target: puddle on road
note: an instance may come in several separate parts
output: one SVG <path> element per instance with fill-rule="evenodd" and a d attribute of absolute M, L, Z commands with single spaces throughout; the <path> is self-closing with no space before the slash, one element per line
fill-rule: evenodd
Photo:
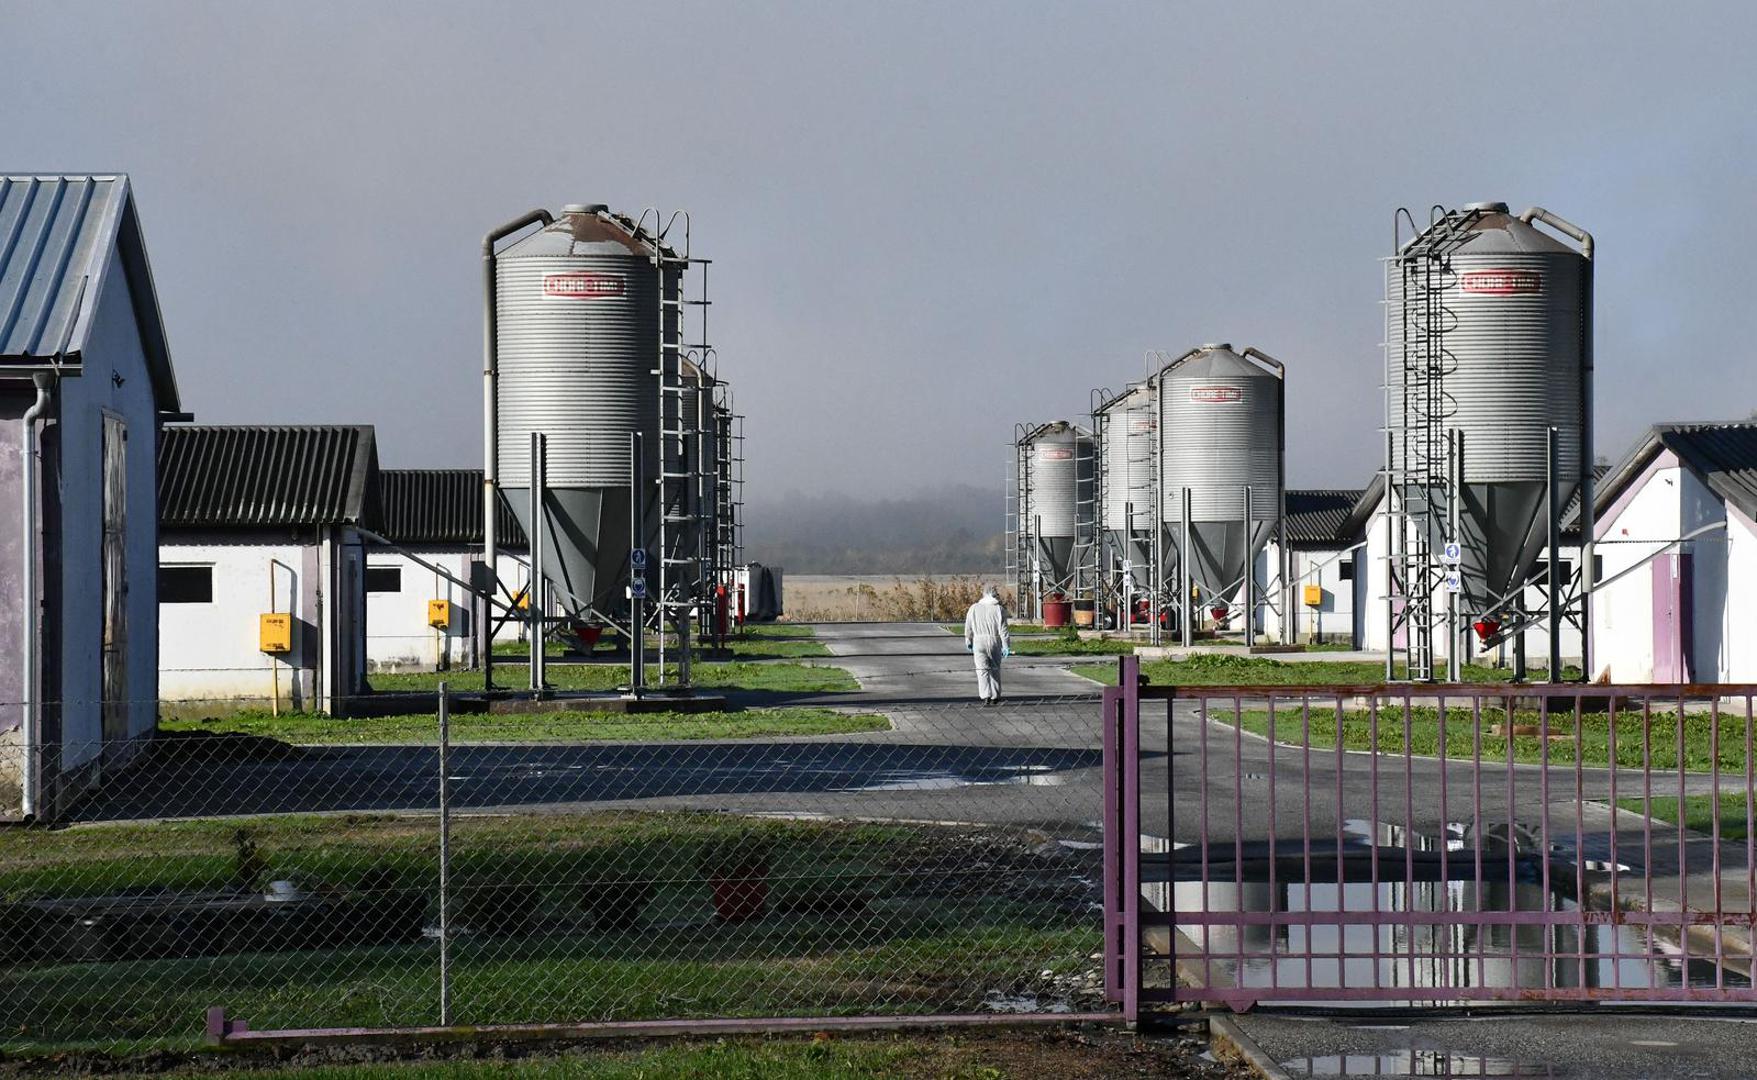
<path fill-rule="evenodd" d="M 1241 871 L 1234 871 L 1239 849 L 1230 843 L 1212 845 L 1204 884 L 1199 850 L 1182 844 L 1171 855 L 1172 882 L 1146 886 L 1144 900 L 1165 911 L 1280 915 L 1281 922 L 1180 926 L 1182 935 L 1198 948 L 1181 950 L 1186 976 L 1215 987 L 1265 988 L 1261 1002 L 1275 1004 L 1274 989 L 1369 989 L 1375 1001 L 1300 1002 L 1342 1006 L 1444 1003 L 1432 997 L 1392 1001 L 1396 988 L 1496 988 L 1642 990 L 1687 987 L 1750 988 L 1749 964 L 1729 947 L 1718 965 L 1713 941 L 1693 940 L 1686 955 L 1676 927 L 1581 922 L 1573 852 L 1551 844 L 1547 886 L 1536 839 L 1518 827 L 1483 839 L 1480 881 L 1476 845 L 1464 825 L 1449 825 L 1441 836 L 1413 834 L 1400 827 L 1350 822 L 1342 844 L 1313 842 L 1309 881 L 1300 842 L 1278 844 L 1273 861 L 1264 843 L 1245 844 Z M 1608 897 L 1593 889 L 1608 881 L 1608 866 L 1587 861 L 1588 913 L 1609 910 Z M 1169 979 L 1169 959 L 1161 952 L 1155 958 Z M 1522 1075 L 1454 1072 L 1412 1075 Z"/>
<path fill-rule="evenodd" d="M 1375 1054 L 1323 1055 L 1281 1062 L 1281 1067 L 1292 1077 L 1550 1077 L 1556 1075 L 1549 1066 L 1524 1065 L 1507 1060 L 1437 1051 L 1406 1050 Z"/>

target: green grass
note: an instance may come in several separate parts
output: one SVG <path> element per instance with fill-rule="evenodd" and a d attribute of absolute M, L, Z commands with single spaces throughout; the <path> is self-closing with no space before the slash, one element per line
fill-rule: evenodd
<path fill-rule="evenodd" d="M 1747 796 L 1742 792 L 1722 793 L 1719 800 L 1719 835 L 1722 840 L 1744 840 L 1748 837 Z M 1683 799 L 1684 827 L 1705 836 L 1712 836 L 1715 822 L 1715 801 L 1712 795 L 1691 795 Z M 1619 808 L 1652 817 L 1657 823 L 1675 827 L 1678 822 L 1679 799 L 1675 797 L 1659 797 L 1646 804 L 1642 798 L 1619 798 L 1617 804 Z M 1736 782 L 1742 785 L 1742 772 Z"/>
<path fill-rule="evenodd" d="M 912 1040 L 868 1037 L 850 1040 L 782 1040 L 747 1038 L 619 1050 L 599 1050 L 562 1057 L 523 1057 L 508 1061 L 460 1061 L 343 1065 L 250 1071 L 247 1075 L 265 1080 L 497 1080 L 514 1074 L 539 1080 L 787 1080 L 902 1080 L 930 1076 L 953 1080 L 975 1080 L 1025 1074 L 1004 1073 L 975 1063 L 976 1053 L 962 1050 L 958 1041 L 943 1037 L 918 1037 Z M 160 1074 L 167 1077 L 212 1077 L 211 1069 Z M 949 1067 L 942 1060 L 949 1056 L 957 1062 Z"/>
<path fill-rule="evenodd" d="M 735 661 L 703 662 L 693 665 L 694 685 L 703 688 L 787 692 L 830 692 L 858 690 L 858 682 L 846 672 L 836 667 L 780 662 Z M 548 668 L 549 682 L 553 688 L 569 690 L 612 691 L 627 684 L 628 667 L 618 664 L 555 664 Z M 481 671 L 374 673 L 368 681 L 378 691 L 433 690 L 444 680 L 453 691 L 468 692 L 483 688 Z M 521 686 L 528 680 L 526 664 L 496 665 L 497 686 Z"/>
<path fill-rule="evenodd" d="M 1039 853 L 1040 838 L 1027 830 L 748 819 L 718 813 L 603 813 L 460 816 L 451 829 L 454 913 L 464 927 L 501 927 L 504 933 L 463 933 L 453 945 L 453 998 L 459 1023 L 977 1010 L 989 989 L 1046 989 L 1050 977 L 1086 970 L 1100 931 L 1083 910 L 1031 893 L 1040 881 L 1074 882 L 1095 872 L 1084 853 Z M 171 959 L 66 963 L 10 957 L 0 969 L 0 1004 L 8 1049 L 44 1051 L 75 1046 L 194 1046 L 206 1007 L 219 1002 L 255 1028 L 432 1024 L 437 993 L 436 946 L 425 941 Z M 309 891 L 345 897 L 400 895 L 436 911 L 437 831 L 430 815 L 306 815 L 231 821 L 193 821 L 0 831 L 0 913 L 15 901 L 145 891 L 260 887 L 265 880 L 292 879 Z M 716 921 L 706 879 L 712 852 L 756 842 L 770 852 L 769 915 L 746 924 Z M 595 929 L 585 899 L 603 881 L 644 882 L 638 927 Z M 528 905 L 529 929 L 507 932 L 508 896 Z M 855 896 L 866 909 L 823 908 L 813 898 Z"/>
<path fill-rule="evenodd" d="M 1135 644 L 1129 640 L 1100 638 L 1083 639 L 1073 634 L 1057 634 L 1053 636 L 1034 636 L 1014 637 L 1012 644 L 1013 654 L 1021 656 L 1052 656 L 1117 655 L 1134 653 Z"/>
<path fill-rule="evenodd" d="M 1258 656 L 1226 654 L 1194 656 L 1177 660 L 1148 660 L 1139 665 L 1150 683 L 1164 686 L 1237 685 L 1377 685 L 1386 681 L 1383 662 L 1284 661 Z M 1468 683 L 1507 683 L 1511 678 L 1511 669 L 1479 665 L 1464 665 L 1463 680 Z M 1116 685 L 1117 671 L 1116 663 L 1073 665 L 1071 671 L 1105 685 Z M 1532 668 L 1529 677 L 1541 681 L 1544 669 Z M 1564 669 L 1564 675 L 1579 675 L 1574 669 Z"/>
<path fill-rule="evenodd" d="M 1619 766 L 1641 768 L 1645 760 L 1655 772 L 1676 771 L 1681 757 L 1686 771 L 1709 772 L 1714 766 L 1714 722 L 1708 713 L 1684 713 L 1681 724 L 1677 714 L 1654 714 L 1644 747 L 1644 721 L 1639 711 L 1618 712 L 1616 728 L 1616 756 Z M 1369 711 L 1345 708 L 1341 714 L 1341 744 L 1345 750 L 1371 750 L 1394 755 L 1439 756 L 1441 740 L 1439 709 L 1417 705 L 1406 712 L 1399 704 L 1387 703 L 1380 708 L 1376 722 Z M 1583 713 L 1577 738 L 1552 738 L 1546 742 L 1534 734 L 1512 736 L 1514 762 L 1573 767 L 1578 752 L 1580 764 L 1593 768 L 1610 764 L 1610 719 L 1608 713 Z M 1468 705 L 1448 707 L 1445 719 L 1446 757 L 1472 760 L 1479 725 Z M 1743 717 L 1720 717 L 1719 765 L 1729 782 L 1742 781 L 1745 768 Z M 1480 717 L 1483 760 L 1491 763 L 1507 761 L 1507 737 L 1490 734 L 1506 718 L 1503 710 L 1484 706 Z M 1337 708 L 1314 703 L 1310 711 L 1310 744 L 1316 749 L 1334 751 L 1337 745 Z M 1300 746 L 1305 726 L 1304 709 L 1276 708 L 1275 741 Z M 1269 715 L 1267 709 L 1245 709 L 1242 722 L 1244 730 L 1269 737 Z M 1550 715 L 1549 730 L 1553 736 L 1575 735 L 1574 715 L 1567 711 Z M 1223 703 L 1210 702 L 1209 719 L 1226 724 L 1234 723 L 1234 711 Z M 1522 709 L 1514 714 L 1515 727 L 1541 728 L 1539 713 Z"/>
<path fill-rule="evenodd" d="M 831 656 L 831 651 L 821 643 L 814 640 L 815 632 L 811 626 L 779 623 L 761 624 L 751 623 L 727 637 L 726 647 L 733 656 L 754 659 L 781 659 Z M 622 638 L 606 631 L 594 650 L 594 655 L 600 658 L 626 654 Z M 528 643 L 519 641 L 498 642 L 494 647 L 494 656 L 525 660 L 529 654 Z M 546 645 L 545 654 L 551 657 L 561 657 L 570 651 L 560 643 L 551 639 Z M 710 654 L 704 642 L 698 642 L 698 655 L 705 657 Z M 657 636 L 649 633 L 648 650 L 657 648 Z M 668 647 L 675 644 L 674 636 L 667 635 Z"/>
<path fill-rule="evenodd" d="M 454 714 L 450 721 L 450 738 L 457 742 L 644 741 L 653 740 L 728 739 L 853 733 L 889 729 L 889 722 L 881 716 L 812 708 L 769 708 L 733 711 L 632 713 L 577 711 L 522 714 Z M 272 715 L 267 710 L 253 709 L 222 717 L 198 719 L 161 719 L 161 731 L 194 734 L 245 734 L 297 744 L 392 743 L 433 744 L 437 738 L 437 719 L 432 713 L 366 718 L 336 718 L 309 713 Z"/>
<path fill-rule="evenodd" d="M 1015 637 L 1028 636 L 1058 635 L 1064 632 L 1061 628 L 1050 628 L 1039 624 L 1015 622 L 1010 622 L 1008 628 L 1011 635 Z M 964 631 L 964 625 L 960 623 L 943 623 L 940 628 L 953 634 L 962 635 Z"/>

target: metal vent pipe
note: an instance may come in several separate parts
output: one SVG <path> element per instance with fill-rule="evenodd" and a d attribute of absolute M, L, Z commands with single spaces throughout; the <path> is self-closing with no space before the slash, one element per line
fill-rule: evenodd
<path fill-rule="evenodd" d="M 482 605 L 479 632 L 482 639 L 480 647 L 485 689 L 493 689 L 493 620 L 490 613 L 497 578 L 497 547 L 496 512 L 498 505 L 497 411 L 497 323 L 495 246 L 500 240 L 533 224 L 550 226 L 555 219 L 548 211 L 538 207 L 486 233 L 482 245 L 484 292 L 484 454 L 483 487 L 483 544 L 488 594 Z"/>

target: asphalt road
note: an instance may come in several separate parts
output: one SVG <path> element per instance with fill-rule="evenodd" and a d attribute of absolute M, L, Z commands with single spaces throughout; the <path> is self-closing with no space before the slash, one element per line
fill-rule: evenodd
<path fill-rule="evenodd" d="M 863 686 L 858 692 L 794 696 L 788 702 L 881 712 L 893 722 L 891 730 L 854 735 L 688 742 L 461 744 L 450 749 L 449 768 L 451 804 L 462 810 L 561 812 L 615 808 L 732 810 L 753 813 L 1020 824 L 1089 837 L 1102 814 L 1097 686 L 1056 666 L 1013 659 L 1004 667 L 1006 703 L 984 708 L 974 701 L 974 672 L 961 639 L 932 624 L 860 624 L 822 627 L 819 635 Z M 148 766 L 135 769 L 75 810 L 83 820 L 149 819 L 278 813 L 420 812 L 437 809 L 438 753 L 434 746 L 264 747 L 246 740 L 166 740 Z"/>

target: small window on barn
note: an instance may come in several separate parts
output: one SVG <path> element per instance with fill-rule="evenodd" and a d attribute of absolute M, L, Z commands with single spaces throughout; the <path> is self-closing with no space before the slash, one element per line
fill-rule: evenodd
<path fill-rule="evenodd" d="M 160 566 L 158 573 L 159 603 L 194 604 L 211 603 L 213 599 L 212 566 Z"/>
<path fill-rule="evenodd" d="M 1339 560 L 1337 565 L 1338 579 L 1342 581 L 1352 581 L 1354 578 L 1354 560 L 1351 558 L 1344 558 Z"/>
<path fill-rule="evenodd" d="M 1547 587 L 1549 583 L 1549 560 L 1541 560 L 1534 567 L 1530 581 L 1530 585 Z M 1558 580 L 1565 585 L 1571 579 L 1573 572 L 1572 562 L 1560 559 L 1556 565 L 1558 569 Z"/>
<path fill-rule="evenodd" d="M 401 567 L 393 566 L 369 566 L 366 571 L 366 589 L 368 593 L 395 593 L 401 591 Z"/>

